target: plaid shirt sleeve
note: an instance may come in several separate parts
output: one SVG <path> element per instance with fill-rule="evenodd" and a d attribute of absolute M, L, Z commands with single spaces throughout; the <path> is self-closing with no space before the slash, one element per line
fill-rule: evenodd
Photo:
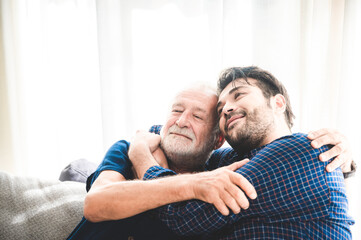
<path fill-rule="evenodd" d="M 328 148 L 313 149 L 304 135 L 296 136 L 292 136 L 275 141 L 260 150 L 252 157 L 251 161 L 237 171 L 250 181 L 256 189 L 258 197 L 250 202 L 250 207 L 246 210 L 242 210 L 239 214 L 221 215 L 213 205 L 197 200 L 187 201 L 179 203 L 170 204 L 157 209 L 158 216 L 167 226 L 180 235 L 189 235 L 208 234 L 216 231 L 230 224 L 246 222 L 251 218 L 256 221 L 269 223 L 293 221 L 311 221 L 317 219 L 325 219 L 330 216 L 329 209 L 331 204 L 330 191 L 326 178 L 325 166 L 328 164 L 318 160 L 319 154 Z M 170 170 L 159 167 L 151 167 L 144 177 L 147 179 L 176 174 Z M 338 170 L 331 176 L 336 181 L 342 181 L 342 173 Z M 342 220 L 342 214 L 333 215 L 335 221 Z M 346 211 L 341 203 L 339 207 Z M 237 158 L 230 162 L 241 160 Z"/>

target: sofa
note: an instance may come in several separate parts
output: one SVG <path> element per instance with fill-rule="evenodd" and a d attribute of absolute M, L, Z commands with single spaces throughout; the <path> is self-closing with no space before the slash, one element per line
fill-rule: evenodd
<path fill-rule="evenodd" d="M 0 239 L 5 240 L 9 239 L 35 240 L 53 240 L 66 239 L 71 232 L 80 221 L 83 215 L 83 204 L 86 192 L 85 187 L 86 178 L 96 169 L 96 165 L 83 159 L 79 159 L 71 163 L 61 171 L 59 180 L 53 179 L 51 180 L 32 177 L 25 177 L 15 176 L 0 170 Z"/>

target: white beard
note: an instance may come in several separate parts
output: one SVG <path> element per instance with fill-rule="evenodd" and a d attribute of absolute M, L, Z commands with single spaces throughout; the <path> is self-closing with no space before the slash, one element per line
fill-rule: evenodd
<path fill-rule="evenodd" d="M 174 125 L 169 128 L 167 133 L 162 134 L 161 148 L 162 148 L 167 158 L 169 165 L 175 168 L 180 169 L 186 171 L 193 171 L 201 169 L 204 165 L 205 162 L 209 157 L 214 146 L 208 141 L 204 143 L 198 148 L 195 146 L 196 138 L 192 130 L 187 128 L 180 128 Z M 181 134 L 187 136 L 187 138 L 179 135 L 171 134 L 172 132 Z"/>

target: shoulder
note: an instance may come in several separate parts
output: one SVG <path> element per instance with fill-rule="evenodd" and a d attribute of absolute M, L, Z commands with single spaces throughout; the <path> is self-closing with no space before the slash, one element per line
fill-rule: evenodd
<path fill-rule="evenodd" d="M 311 141 L 308 139 L 306 134 L 300 133 L 295 133 L 293 134 L 284 136 L 278 139 L 277 139 L 270 143 L 265 146 L 267 148 L 286 148 L 311 147 Z"/>
<path fill-rule="evenodd" d="M 232 148 L 228 147 L 224 147 L 226 148 L 221 148 L 214 151 L 213 152 L 209 160 L 207 161 L 206 166 L 206 170 L 211 170 L 215 169 L 219 167 L 226 166 L 234 162 L 239 159 L 239 156 Z"/>
<path fill-rule="evenodd" d="M 306 134 L 302 133 L 293 133 L 295 134 L 288 135 L 280 138 L 274 141 L 267 145 L 255 155 L 263 154 L 268 155 L 270 154 L 290 158 L 303 158 L 310 155 L 314 157 L 319 155 L 322 152 L 328 149 L 330 147 L 326 146 L 322 147 L 323 148 L 316 149 L 311 146 L 311 141 L 308 139 Z"/>
<path fill-rule="evenodd" d="M 129 148 L 130 144 L 128 141 L 124 140 L 120 140 L 116 142 L 108 149 L 111 150 L 119 150 L 125 148 L 127 148 L 125 149 Z"/>
<path fill-rule="evenodd" d="M 101 172 L 107 170 L 112 170 L 117 172 L 121 174 L 127 179 L 131 178 L 132 174 L 130 170 L 130 166 L 131 167 L 128 155 L 128 151 L 130 143 L 124 140 L 121 140 L 116 142 L 108 149 L 102 161 L 94 173 L 88 178 L 88 182 L 94 182 Z"/>
<path fill-rule="evenodd" d="M 264 147 L 254 155 L 251 159 L 254 164 L 262 168 L 283 169 L 294 169 L 292 170 L 300 169 L 317 169 L 323 171 L 328 162 L 319 161 L 319 156 L 321 152 L 326 151 L 329 147 L 324 147 L 317 149 L 313 148 L 310 141 L 305 134 L 300 133 L 296 133 L 291 135 L 285 136 L 274 141 Z"/>
<path fill-rule="evenodd" d="M 121 165 L 122 162 L 123 164 L 124 159 L 128 159 L 128 151 L 130 144 L 130 143 L 124 140 L 120 140 L 120 141 L 115 142 L 108 150 L 105 155 L 103 160 L 99 167 L 100 169 L 102 166 L 111 165 Z"/>
<path fill-rule="evenodd" d="M 325 167 L 327 163 L 319 160 L 318 157 L 321 150 L 312 148 L 310 141 L 305 134 L 296 133 L 291 135 L 285 136 L 274 141 L 260 149 L 249 162 L 237 171 L 253 184 L 256 189 L 258 194 L 257 203 L 261 205 L 264 211 L 269 211 L 283 219 L 287 218 L 308 220 L 326 216 L 328 212 L 327 208 L 330 203 L 329 193 L 330 193 L 326 177 Z"/>

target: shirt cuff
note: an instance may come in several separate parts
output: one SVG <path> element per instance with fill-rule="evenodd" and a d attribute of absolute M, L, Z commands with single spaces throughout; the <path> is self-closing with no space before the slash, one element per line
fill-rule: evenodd
<path fill-rule="evenodd" d="M 146 171 L 144 175 L 143 180 L 147 180 L 156 178 L 160 177 L 176 175 L 177 174 L 173 171 L 168 169 L 166 169 L 160 166 L 152 166 Z"/>

